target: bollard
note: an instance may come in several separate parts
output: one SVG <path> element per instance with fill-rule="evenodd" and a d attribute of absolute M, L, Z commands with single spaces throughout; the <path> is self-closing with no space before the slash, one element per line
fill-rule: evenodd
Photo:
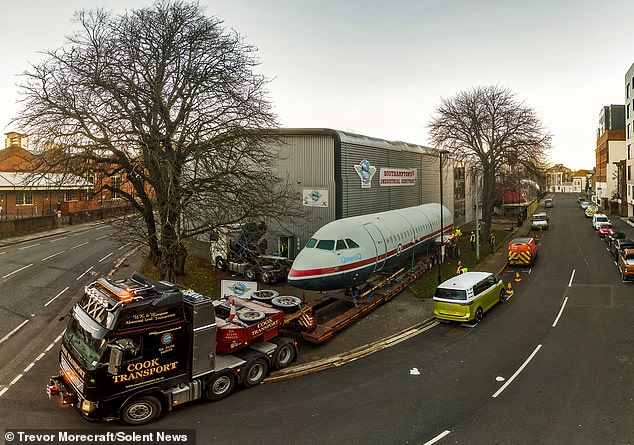
<path fill-rule="evenodd" d="M 516 272 L 515 280 L 516 282 L 520 282 L 521 281 L 521 277 L 519 272 Z"/>

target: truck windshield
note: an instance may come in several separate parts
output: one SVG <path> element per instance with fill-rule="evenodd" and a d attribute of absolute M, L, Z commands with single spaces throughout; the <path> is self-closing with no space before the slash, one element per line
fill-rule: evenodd
<path fill-rule="evenodd" d="M 65 334 L 65 336 L 68 342 L 84 359 L 90 366 L 95 367 L 98 363 L 103 353 L 106 346 L 106 339 L 99 340 L 94 338 L 91 334 L 84 330 L 76 319 L 72 319 L 67 328 Z"/>

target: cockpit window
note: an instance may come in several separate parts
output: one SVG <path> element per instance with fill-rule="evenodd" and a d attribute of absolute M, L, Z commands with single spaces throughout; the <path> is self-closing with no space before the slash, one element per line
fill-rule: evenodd
<path fill-rule="evenodd" d="M 341 239 L 336 241 L 336 245 L 335 250 L 343 250 L 347 248 L 347 247 L 343 239 Z"/>
<path fill-rule="evenodd" d="M 360 246 L 357 243 L 350 239 L 345 239 L 345 240 L 347 244 L 348 248 L 357 248 Z"/>
<path fill-rule="evenodd" d="M 335 241 L 333 240 L 319 240 L 316 247 L 319 249 L 326 250 L 333 250 L 335 246 Z"/>
<path fill-rule="evenodd" d="M 312 248 L 316 246 L 317 240 L 313 238 L 311 238 L 306 245 L 307 248 Z"/>

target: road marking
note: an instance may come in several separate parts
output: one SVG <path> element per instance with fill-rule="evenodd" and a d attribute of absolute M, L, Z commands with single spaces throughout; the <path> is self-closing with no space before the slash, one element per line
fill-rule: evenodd
<path fill-rule="evenodd" d="M 60 251 L 60 252 L 54 254 L 46 257 L 41 260 L 41 261 L 45 261 L 56 256 L 61 254 L 65 252 L 64 251 Z"/>
<path fill-rule="evenodd" d="M 98 261 L 100 262 L 104 261 L 106 259 L 115 253 L 113 252 L 110 253 Z"/>
<path fill-rule="evenodd" d="M 9 388 L 8 386 L 6 387 L 0 391 L 0 398 Z"/>
<path fill-rule="evenodd" d="M 25 368 L 23 372 L 25 373 L 29 371 L 35 364 L 33 361 L 32 363 L 31 363 Z"/>
<path fill-rule="evenodd" d="M 65 236 L 55 239 L 49 240 L 49 243 L 55 242 L 60 240 L 68 238 L 70 236 Z"/>
<path fill-rule="evenodd" d="M 54 297 L 50 300 L 44 305 L 45 307 L 49 305 L 50 303 L 56 299 L 67 290 L 70 288 L 68 286 L 60 292 Z"/>
<path fill-rule="evenodd" d="M 9 386 L 11 386 L 21 379 L 23 375 L 24 374 L 20 374 L 16 376 L 9 384 Z"/>
<path fill-rule="evenodd" d="M 82 246 L 87 244 L 89 243 L 88 241 L 83 243 L 82 243 L 71 248 L 71 250 Z"/>
<path fill-rule="evenodd" d="M 99 237 L 94 240 L 100 240 L 106 238 L 110 237 L 108 236 L 110 235 L 106 235 Z"/>
<path fill-rule="evenodd" d="M 118 249 L 119 250 L 121 250 L 130 244 L 132 243 L 129 242 L 125 244 Z"/>
<path fill-rule="evenodd" d="M 565 297 L 561 308 L 554 322 L 553 321 L 552 327 L 556 327 L 557 324 L 562 314 L 568 300 L 568 297 Z"/>
<path fill-rule="evenodd" d="M 32 263 L 30 264 L 12 272 L 3 276 L 2 278 L 6 278 L 29 267 L 34 265 Z"/>
<path fill-rule="evenodd" d="M 571 287 L 575 274 L 576 269 L 573 269 L 568 286 L 569 287 Z"/>
<path fill-rule="evenodd" d="M 4 252 L 0 252 L 0 255 L 6 254 L 8 252 L 6 251 L 2 251 Z"/>
<path fill-rule="evenodd" d="M 93 269 L 93 266 L 92 266 L 83 273 L 76 279 L 78 281 L 79 280 L 91 270 Z"/>
<path fill-rule="evenodd" d="M 20 324 L 20 325 L 15 328 L 1 339 L 0 340 L 0 344 L 4 343 L 10 337 L 27 323 L 30 321 L 27 319 Z"/>
<path fill-rule="evenodd" d="M 83 230 L 85 231 L 81 231 L 73 233 L 73 235 L 77 235 L 86 233 L 90 230 Z"/>
<path fill-rule="evenodd" d="M 43 352 L 39 354 L 37 358 L 36 356 L 35 362 L 39 361 L 39 360 L 45 356 L 45 353 Z"/>
<path fill-rule="evenodd" d="M 49 351 L 54 347 L 55 343 L 55 342 L 51 343 L 45 350 L 45 352 L 48 352 Z"/>
<path fill-rule="evenodd" d="M 23 250 L 33 247 L 39 246 L 41 244 L 39 243 L 35 244 L 24 246 L 17 249 L 19 250 Z"/>
<path fill-rule="evenodd" d="M 445 430 L 445 431 L 439 434 L 439 435 L 432 439 L 424 443 L 423 445 L 431 445 L 437 442 L 449 434 L 450 434 L 450 431 L 449 430 Z"/>
<path fill-rule="evenodd" d="M 493 398 L 497 398 L 506 388 L 521 372 L 528 364 L 536 354 L 540 350 L 542 346 L 540 343 L 531 354 L 515 373 L 509 378 L 505 384 L 492 395 Z"/>

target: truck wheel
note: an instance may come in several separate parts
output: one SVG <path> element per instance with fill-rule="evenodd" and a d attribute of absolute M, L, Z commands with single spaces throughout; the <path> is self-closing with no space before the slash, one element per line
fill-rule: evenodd
<path fill-rule="evenodd" d="M 205 390 L 205 395 L 208 400 L 215 401 L 222 399 L 230 394 L 233 390 L 236 384 L 236 377 L 230 372 L 224 372 L 213 376 L 207 383 Z"/>
<path fill-rule="evenodd" d="M 268 372 L 268 363 L 266 359 L 262 357 L 258 357 L 246 363 L 245 369 L 243 385 L 246 387 L 252 387 L 257 385 L 263 381 L 266 376 Z"/>
<path fill-rule="evenodd" d="M 289 313 L 295 312 L 299 309 L 302 302 L 298 297 L 292 296 L 279 296 L 271 299 L 271 304 L 275 307 L 283 310 L 284 312 Z"/>
<path fill-rule="evenodd" d="M 266 316 L 264 312 L 255 310 L 247 310 L 249 311 L 240 312 L 242 313 L 238 314 L 238 318 L 242 321 L 246 323 L 252 323 L 263 320 Z"/>
<path fill-rule="evenodd" d="M 215 264 L 216 268 L 222 271 L 226 271 L 227 269 L 227 263 L 224 258 L 223 258 L 219 256 L 215 259 Z"/>
<path fill-rule="evenodd" d="M 297 352 L 294 343 L 292 339 L 286 339 L 278 344 L 278 347 L 275 351 L 272 358 L 273 363 L 276 369 L 281 369 L 285 368 L 292 363 L 295 359 Z"/>
<path fill-rule="evenodd" d="M 256 291 L 252 292 L 251 297 L 252 300 L 268 303 L 270 303 L 272 299 L 278 296 L 279 296 L 279 292 L 272 290 L 259 290 L 261 291 Z"/>
<path fill-rule="evenodd" d="M 122 410 L 121 417 L 126 424 L 133 425 L 142 425 L 150 422 L 154 419 L 159 416 L 162 410 L 161 404 L 158 399 L 152 396 L 144 396 L 133 400 L 124 406 Z"/>
<path fill-rule="evenodd" d="M 273 283 L 274 280 L 272 274 L 269 272 L 264 272 L 263 274 L 262 272 L 261 279 L 262 283 L 266 284 L 270 284 Z"/>
<path fill-rule="evenodd" d="M 253 281 L 257 280 L 258 276 L 258 273 L 256 269 L 250 267 L 245 271 L 245 275 L 248 280 Z"/>

